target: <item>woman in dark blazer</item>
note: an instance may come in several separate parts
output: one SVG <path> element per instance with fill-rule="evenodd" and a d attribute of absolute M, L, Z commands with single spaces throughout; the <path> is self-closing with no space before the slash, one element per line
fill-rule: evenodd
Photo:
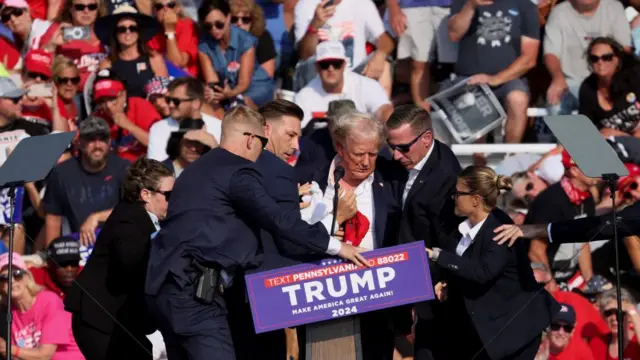
<path fill-rule="evenodd" d="M 445 301 L 450 320 L 449 338 L 452 342 L 450 348 L 455 354 L 451 359 L 485 359 L 500 360 L 507 359 L 530 360 L 534 359 L 541 340 L 541 334 L 548 326 L 553 316 L 560 308 L 553 299 L 534 279 L 525 245 L 521 243 L 514 247 L 501 246 L 493 241 L 494 229 L 505 223 L 511 223 L 510 217 L 495 207 L 500 191 L 510 189 L 511 183 L 507 177 L 499 176 L 489 167 L 472 166 L 463 170 L 458 178 L 454 195 L 457 215 L 467 219 L 459 225 L 457 234 L 447 242 L 443 249 L 427 249 L 430 259 L 445 269 L 445 282 L 436 284 L 436 293 L 441 301 Z"/>
<path fill-rule="evenodd" d="M 172 172 L 158 161 L 141 158 L 130 166 L 123 187 L 123 199 L 114 209 L 102 228 L 86 266 L 73 285 L 64 302 L 66 310 L 72 313 L 72 330 L 77 343 L 87 360 L 113 359 L 117 360 L 134 359 L 152 359 L 151 344 L 146 336 L 155 330 L 152 322 L 147 318 L 144 303 L 144 286 L 150 241 L 159 229 L 159 221 L 165 217 L 174 180 Z"/>

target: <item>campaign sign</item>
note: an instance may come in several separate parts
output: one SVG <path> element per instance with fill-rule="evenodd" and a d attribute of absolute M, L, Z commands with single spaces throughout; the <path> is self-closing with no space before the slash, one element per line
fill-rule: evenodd
<path fill-rule="evenodd" d="M 80 262 L 80 266 L 85 266 L 91 253 L 93 249 L 94 245 L 84 246 L 86 245 L 80 245 L 79 249 L 81 258 Z M 69 236 L 79 241 L 80 238 L 79 233 L 72 233 L 67 236 Z M 97 228 L 95 231 L 95 235 L 97 239 L 101 229 Z"/>
<path fill-rule="evenodd" d="M 247 275 L 245 277 L 256 333 L 259 333 L 353 315 L 391 307 L 433 299 L 434 294 L 423 241 L 409 244 L 370 251 L 362 254 L 372 267 L 359 267 L 345 260 L 333 258 L 311 263 Z"/>
<path fill-rule="evenodd" d="M 0 190 L 0 224 L 4 225 L 8 225 L 11 221 L 11 215 L 12 211 L 10 197 L 9 192 L 10 188 L 4 188 Z M 14 218 L 13 218 L 16 223 L 20 223 L 22 220 L 22 215 L 24 195 L 25 192 L 24 187 L 20 186 L 15 188 L 15 207 Z"/>

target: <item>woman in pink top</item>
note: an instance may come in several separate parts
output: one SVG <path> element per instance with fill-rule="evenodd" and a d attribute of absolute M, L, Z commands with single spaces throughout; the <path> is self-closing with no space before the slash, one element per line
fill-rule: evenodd
<path fill-rule="evenodd" d="M 71 328 L 71 314 L 64 310 L 63 303 L 59 296 L 37 285 L 19 254 L 13 253 L 13 276 L 11 300 L 12 314 L 13 319 L 11 336 L 13 345 L 11 351 L 13 357 L 23 359 L 79 360 L 84 358 L 78 348 L 74 339 Z M 8 276 L 8 268 L 9 254 L 5 253 L 0 256 L 0 301 L 5 305 L 7 304 Z M 0 339 L 0 355 L 5 356 L 6 348 L 5 340 Z"/>

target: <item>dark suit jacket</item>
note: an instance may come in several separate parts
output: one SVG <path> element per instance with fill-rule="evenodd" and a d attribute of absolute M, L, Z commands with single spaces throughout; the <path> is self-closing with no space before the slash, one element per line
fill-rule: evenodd
<path fill-rule="evenodd" d="M 447 270 L 446 274 L 449 291 L 447 302 L 463 304 L 465 309 L 450 308 L 451 313 L 466 311 L 489 355 L 495 359 L 500 359 L 514 353 L 540 335 L 549 324 L 553 315 L 559 311 L 559 306 L 547 291 L 535 281 L 530 265 L 525 244 L 520 242 L 514 247 L 502 246 L 493 241 L 493 230 L 500 225 L 513 222 L 502 210 L 494 210 L 485 221 L 470 245 L 460 257 L 455 252 L 461 235 L 458 233 L 448 240 L 436 263 Z M 459 302 L 461 296 L 463 302 Z"/>
<path fill-rule="evenodd" d="M 166 220 L 161 230 L 152 243 L 146 284 L 146 294 L 156 295 L 170 273 L 180 289 L 192 283 L 196 277 L 189 272 L 194 261 L 212 267 L 232 271 L 255 267 L 261 263 L 262 251 L 259 239 L 261 227 L 278 237 L 284 235 L 312 252 L 325 253 L 328 247 L 330 237 L 322 224 L 310 226 L 300 219 L 299 209 L 284 211 L 266 192 L 263 178 L 254 163 L 222 148 L 218 148 L 210 151 L 191 164 L 176 181 Z"/>
<path fill-rule="evenodd" d="M 402 212 L 398 196 L 398 191 L 404 185 L 397 173 L 388 168 L 388 163 L 379 158 L 377 163 L 381 165 L 376 167 L 372 189 L 374 204 L 374 218 L 376 248 L 379 248 L 396 245 L 398 241 L 398 228 Z M 328 185 L 328 179 L 331 163 L 330 163 L 314 175 L 313 181 L 317 182 L 324 193 Z"/>
<path fill-rule="evenodd" d="M 88 262 L 65 298 L 65 308 L 69 311 L 80 315 L 83 321 L 105 332 L 111 332 L 115 324 L 113 318 L 115 318 L 131 331 L 137 330 L 149 332 L 153 329 L 144 329 L 148 322 L 145 316 L 144 296 L 143 292 L 150 241 L 150 235 L 156 231 L 151 218 L 142 205 L 125 202 L 121 202 L 114 209 L 102 228 Z"/>
<path fill-rule="evenodd" d="M 603 239 L 613 239 L 614 233 L 612 223 L 612 213 L 608 213 L 600 216 L 557 222 L 552 223 L 549 236 L 553 243 L 564 243 L 585 242 Z M 640 202 L 636 202 L 617 213 L 617 218 L 622 219 L 618 223 L 617 229 L 619 240 L 627 236 L 640 235 Z"/>
<path fill-rule="evenodd" d="M 457 225 L 464 220 L 454 215 L 455 202 L 451 199 L 451 195 L 455 190 L 455 185 L 461 170 L 458 160 L 449 147 L 434 139 L 434 148 L 429 158 L 418 175 L 410 190 L 404 205 L 402 219 L 400 224 L 399 235 L 400 244 L 424 240 L 426 247 L 441 247 L 451 234 L 457 230 Z M 420 318 L 429 319 L 433 318 L 432 302 L 423 302 L 416 305 L 417 314 Z M 431 266 L 431 275 L 434 283 L 437 283 L 441 269 L 437 267 Z"/>

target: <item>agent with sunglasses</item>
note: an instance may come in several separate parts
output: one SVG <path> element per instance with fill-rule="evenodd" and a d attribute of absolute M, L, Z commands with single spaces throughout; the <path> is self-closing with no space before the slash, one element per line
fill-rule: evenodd
<path fill-rule="evenodd" d="M 186 71 L 193 76 L 198 76 L 198 30 L 196 25 L 192 19 L 185 15 L 183 6 L 180 0 L 153 0 L 154 14 L 162 26 L 163 31 L 155 35 L 148 43 L 150 49 L 166 56 L 167 60 L 176 66 Z"/>
<path fill-rule="evenodd" d="M 249 33 L 231 24 L 231 9 L 227 0 L 213 0 L 203 3 L 198 12 L 198 17 L 203 30 L 199 46 L 199 59 L 202 76 L 209 85 L 205 92 L 206 99 L 219 111 L 235 101 L 258 107 L 274 99 L 274 79 L 260 65 L 256 58 L 256 38 Z"/>
<path fill-rule="evenodd" d="M 612 38 L 606 37 L 599 37 L 592 40 L 587 49 L 586 56 L 591 74 L 582 84 L 580 88 L 580 113 L 588 116 L 606 137 L 613 136 L 629 136 L 640 137 L 640 111 L 637 106 L 640 102 L 640 75 L 640 63 L 632 53 L 627 53 L 621 44 Z"/>
<path fill-rule="evenodd" d="M 152 359 L 151 344 L 146 335 L 155 331 L 154 322 L 148 317 L 144 301 L 144 284 L 150 243 L 160 229 L 160 223 L 166 216 L 174 179 L 172 172 L 158 161 L 141 158 L 131 165 L 127 172 L 123 187 L 122 201 L 116 206 L 102 228 L 84 270 L 80 274 L 65 298 L 65 309 L 73 314 L 73 334 L 86 360 L 119 359 Z"/>
<path fill-rule="evenodd" d="M 447 359 L 506 359 L 533 360 L 540 344 L 540 334 L 550 323 L 553 316 L 560 310 L 556 300 L 534 279 L 524 242 L 515 248 L 501 247 L 493 241 L 493 230 L 504 223 L 512 223 L 508 215 L 496 208 L 498 198 L 503 190 L 511 190 L 511 181 L 507 177 L 498 175 L 491 168 L 482 166 L 470 166 L 463 170 L 457 179 L 455 190 L 451 196 L 455 202 L 455 213 L 467 219 L 458 225 L 458 232 L 444 242 L 442 248 L 427 248 L 430 260 L 443 269 L 444 273 L 435 287 L 439 301 L 443 300 L 448 322 L 440 324 L 438 331 L 448 334 L 449 346 L 443 350 L 448 351 Z M 452 338 L 465 340 L 463 344 L 451 342 Z"/>
<path fill-rule="evenodd" d="M 16 359 L 59 359 L 80 360 L 84 359 L 71 332 L 71 315 L 64 310 L 62 300 L 58 295 L 36 284 L 22 257 L 16 253 L 12 253 L 12 273 L 8 274 L 9 253 L 0 254 L 0 304 L 4 310 L 7 306 L 8 284 L 9 277 L 12 277 L 11 309 L 12 323 L 11 329 L 13 345 L 11 351 L 11 356 L 6 356 L 6 343 L 4 339 L 0 339 L 0 357 Z"/>
<path fill-rule="evenodd" d="M 592 352 L 588 345 L 584 341 L 582 337 L 578 336 L 574 336 L 577 321 L 576 313 L 571 305 L 566 303 L 560 303 L 560 311 L 553 317 L 552 321 L 547 330 L 546 340 L 548 343 L 549 355 L 549 359 L 554 360 L 594 360 Z"/>

